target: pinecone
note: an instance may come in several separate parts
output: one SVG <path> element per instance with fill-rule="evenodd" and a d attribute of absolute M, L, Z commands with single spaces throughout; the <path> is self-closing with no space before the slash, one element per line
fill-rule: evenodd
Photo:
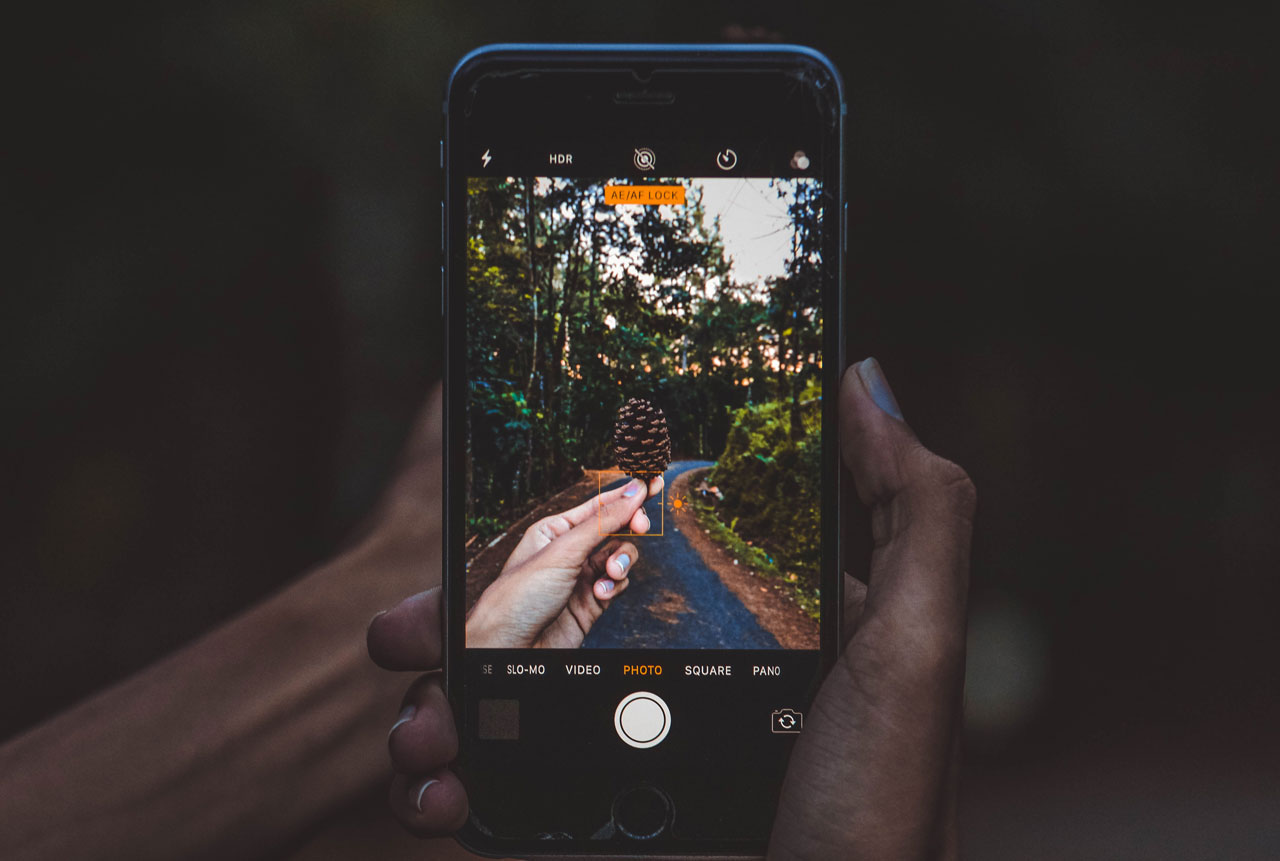
<path fill-rule="evenodd" d="M 614 430 L 613 445 L 619 468 L 629 475 L 647 480 L 664 471 L 670 462 L 670 441 L 666 418 L 662 410 L 643 398 L 631 398 L 619 410 Z"/>

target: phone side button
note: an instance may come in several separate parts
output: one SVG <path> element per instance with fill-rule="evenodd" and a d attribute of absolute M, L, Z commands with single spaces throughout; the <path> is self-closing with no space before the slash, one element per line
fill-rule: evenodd
<path fill-rule="evenodd" d="M 445 305 L 445 269 L 443 265 L 440 266 L 440 285 L 441 317 L 444 318 L 446 310 Z"/>

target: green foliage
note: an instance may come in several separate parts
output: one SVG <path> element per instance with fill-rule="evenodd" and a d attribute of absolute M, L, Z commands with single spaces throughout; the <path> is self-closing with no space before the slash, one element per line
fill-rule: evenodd
<path fill-rule="evenodd" d="M 797 582 L 810 591 L 819 587 L 820 541 L 820 462 L 821 386 L 815 380 L 803 391 L 798 406 L 803 435 L 797 440 L 791 434 L 791 400 L 780 400 L 748 405 L 734 411 L 725 447 L 708 479 L 724 494 L 716 513 L 722 521 L 728 521 L 733 533 L 763 551 L 786 580 L 795 573 Z"/>
<path fill-rule="evenodd" d="M 819 589 L 806 578 L 802 579 L 794 572 L 789 572 L 782 568 L 771 553 L 745 540 L 737 534 L 732 526 L 724 524 L 719 518 L 716 506 L 700 500 L 693 500 L 692 506 L 701 527 L 706 530 L 709 537 L 730 552 L 749 571 L 782 587 L 810 617 L 816 619 L 820 617 Z"/>
<path fill-rule="evenodd" d="M 476 517 L 468 519 L 467 529 L 468 535 L 475 536 L 479 542 L 483 542 L 489 538 L 504 531 L 509 524 L 504 521 L 491 517 Z"/>

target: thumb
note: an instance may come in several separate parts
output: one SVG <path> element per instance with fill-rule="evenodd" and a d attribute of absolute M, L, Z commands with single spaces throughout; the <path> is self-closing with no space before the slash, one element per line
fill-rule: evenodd
<path fill-rule="evenodd" d="M 846 370 L 838 393 L 842 459 L 853 476 L 859 498 L 869 507 L 874 545 L 866 594 L 853 636 L 823 685 L 792 755 L 771 842 L 770 858 L 830 857 L 835 845 L 841 858 L 955 857 L 955 756 L 963 681 L 965 618 L 971 526 L 975 503 L 974 487 L 961 468 L 925 449 L 907 424 L 877 361 L 870 358 Z"/>
<path fill-rule="evenodd" d="M 879 363 L 872 357 L 850 367 L 843 376 L 839 399 L 842 459 L 852 474 L 859 499 L 869 507 L 874 546 L 866 608 L 867 612 L 905 613 L 909 617 L 963 633 L 970 539 L 976 499 L 975 489 L 964 469 L 924 448 L 904 419 Z"/>
<path fill-rule="evenodd" d="M 557 558 L 571 558 L 581 563 L 595 546 L 612 534 L 620 532 L 647 498 L 645 483 L 637 479 L 631 479 L 621 492 L 606 502 L 602 502 L 608 495 L 597 496 L 597 509 L 566 533 L 553 541 L 546 549 L 555 553 Z"/>

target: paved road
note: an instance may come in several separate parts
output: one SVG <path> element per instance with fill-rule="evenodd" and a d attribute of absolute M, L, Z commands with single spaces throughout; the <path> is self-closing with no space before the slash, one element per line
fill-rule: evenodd
<path fill-rule="evenodd" d="M 656 532 L 665 515 L 664 535 L 635 539 L 644 565 L 632 575 L 629 587 L 597 622 L 584 640 L 583 647 L 608 648 L 779 648 L 779 643 L 753 616 L 702 559 L 681 531 L 681 524 L 697 529 L 692 513 L 678 514 L 659 510 L 677 475 L 689 470 L 713 465 L 711 461 L 687 461 L 674 461 L 663 475 L 666 489 L 662 497 L 648 500 L 644 507 Z M 621 485 L 622 479 L 605 488 Z"/>

